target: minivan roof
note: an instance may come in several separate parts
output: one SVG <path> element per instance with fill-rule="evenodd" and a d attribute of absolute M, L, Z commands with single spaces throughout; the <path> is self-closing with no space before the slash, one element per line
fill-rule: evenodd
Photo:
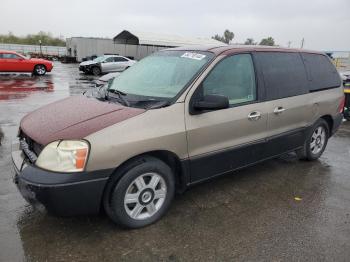
<path fill-rule="evenodd" d="M 216 54 L 214 55 L 235 53 L 253 51 L 264 51 L 291 52 L 297 52 L 308 53 L 325 54 L 322 52 L 310 50 L 280 47 L 272 46 L 250 45 L 201 45 L 199 46 L 185 46 L 168 49 L 164 49 L 168 51 L 170 50 L 183 51 L 208 51 L 213 53 Z"/>

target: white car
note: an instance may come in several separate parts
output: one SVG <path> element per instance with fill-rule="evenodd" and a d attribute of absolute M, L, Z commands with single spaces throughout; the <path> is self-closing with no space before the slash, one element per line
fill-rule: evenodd
<path fill-rule="evenodd" d="M 80 63 L 79 68 L 79 70 L 87 74 L 99 75 L 105 73 L 114 72 L 118 72 L 123 71 L 131 66 L 136 63 L 136 61 L 123 56 L 115 55 L 104 55 L 99 57 L 98 57 L 93 60 Z"/>

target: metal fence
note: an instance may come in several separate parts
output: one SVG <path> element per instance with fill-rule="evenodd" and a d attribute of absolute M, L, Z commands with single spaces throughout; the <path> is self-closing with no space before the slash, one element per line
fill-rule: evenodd
<path fill-rule="evenodd" d="M 0 50 L 8 50 L 22 53 L 23 54 L 41 54 L 51 56 L 56 56 L 61 57 L 66 55 L 66 47 L 52 46 L 46 46 L 42 45 L 40 50 L 40 45 L 26 45 L 12 44 L 8 44 L 0 43 Z"/>

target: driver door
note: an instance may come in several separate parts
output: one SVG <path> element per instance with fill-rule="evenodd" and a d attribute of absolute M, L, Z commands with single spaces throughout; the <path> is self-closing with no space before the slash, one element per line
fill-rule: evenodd
<path fill-rule="evenodd" d="M 1 54 L 1 71 L 10 72 L 20 72 L 25 71 L 23 67 L 24 66 L 25 68 L 25 64 L 22 64 L 22 60 L 24 60 L 23 58 L 15 54 L 9 53 L 5 53 Z"/>
<path fill-rule="evenodd" d="M 103 63 L 101 63 L 101 68 L 103 73 L 110 72 L 116 71 L 115 70 L 115 65 L 116 67 L 115 58 L 113 57 L 108 57 L 108 59 L 107 57 Z"/>
<path fill-rule="evenodd" d="M 185 120 L 186 124 L 191 176 L 191 182 L 203 180 L 250 164 L 258 161 L 265 155 L 265 140 L 267 132 L 267 109 L 265 103 L 259 101 L 254 65 L 251 54 L 237 54 L 225 58 L 218 62 L 212 70 L 211 70 L 192 96 L 191 100 L 212 94 L 225 96 L 229 98 L 230 107 L 226 109 L 199 112 L 196 114 L 191 114 L 189 110 L 186 114 Z"/>

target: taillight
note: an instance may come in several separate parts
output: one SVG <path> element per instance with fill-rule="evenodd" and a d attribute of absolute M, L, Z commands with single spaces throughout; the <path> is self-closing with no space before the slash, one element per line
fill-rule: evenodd
<path fill-rule="evenodd" d="M 339 105 L 338 110 L 339 113 L 343 113 L 344 108 L 345 104 L 345 96 L 343 96 L 341 100 Z"/>

